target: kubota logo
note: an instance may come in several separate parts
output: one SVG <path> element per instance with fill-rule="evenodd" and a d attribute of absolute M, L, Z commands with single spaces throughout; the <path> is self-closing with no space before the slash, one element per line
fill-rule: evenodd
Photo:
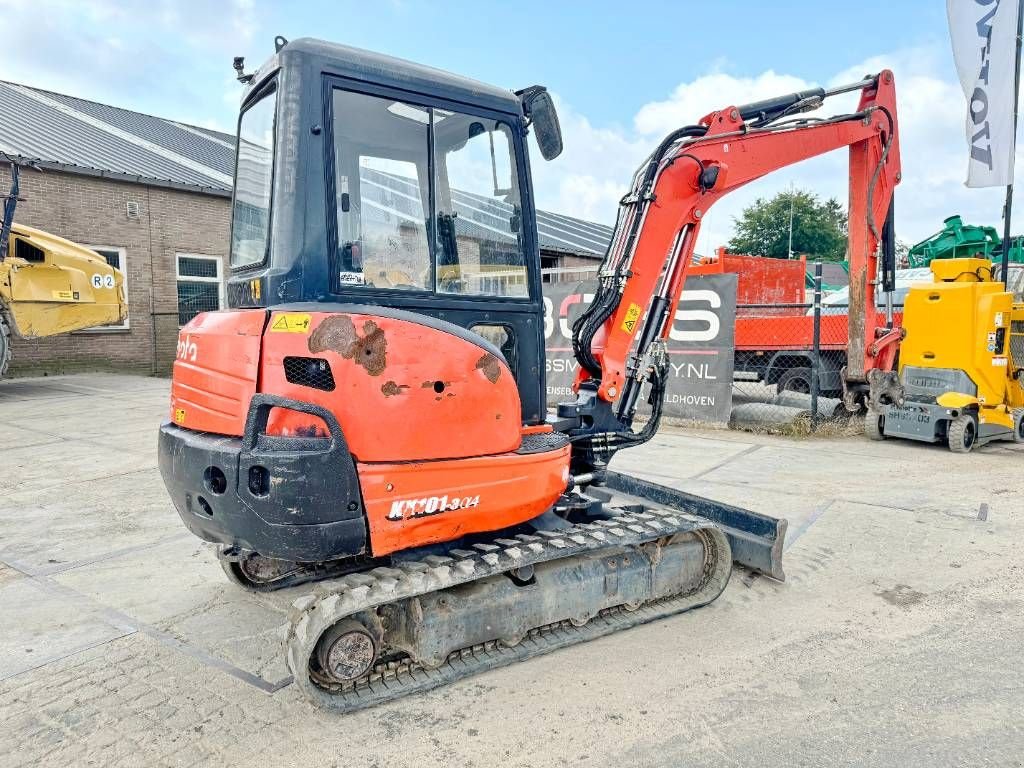
<path fill-rule="evenodd" d="M 197 354 L 198 350 L 196 342 L 192 341 L 189 334 L 183 340 L 180 336 L 177 345 L 177 358 L 184 361 L 193 362 L 197 361 Z"/>

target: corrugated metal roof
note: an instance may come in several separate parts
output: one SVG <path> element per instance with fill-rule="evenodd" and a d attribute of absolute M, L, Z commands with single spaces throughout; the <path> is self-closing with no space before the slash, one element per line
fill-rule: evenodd
<path fill-rule="evenodd" d="M 195 152 L 177 152 L 152 130 L 146 136 L 59 101 L 46 92 L 11 83 L 0 82 L 0 149 L 21 157 L 84 171 L 170 184 L 176 186 L 216 190 L 224 194 L 230 192 L 230 175 L 204 162 Z M 160 122 L 172 128 L 172 123 L 149 117 L 153 123 Z M 219 147 L 230 159 L 232 149 Z M 130 116 L 139 114 L 118 110 Z"/>
<path fill-rule="evenodd" d="M 231 175 L 233 171 L 234 139 L 226 146 L 215 142 L 208 136 L 196 131 L 189 131 L 172 122 L 141 113 L 133 112 L 52 92 L 34 91 L 39 94 L 114 127 L 205 165 L 223 174 Z"/>
<path fill-rule="evenodd" d="M 0 80 L 0 151 L 71 171 L 201 191 L 224 196 L 231 193 L 234 161 L 234 137 L 223 133 L 57 93 Z M 612 234 L 612 227 L 544 211 L 536 212 L 541 250 L 602 257 Z M 507 229 L 512 207 L 495 200 L 453 190 L 461 227 L 474 227 L 485 231 L 499 226 Z M 383 173 L 375 180 L 390 187 L 402 197 L 417 194 L 411 182 Z"/>

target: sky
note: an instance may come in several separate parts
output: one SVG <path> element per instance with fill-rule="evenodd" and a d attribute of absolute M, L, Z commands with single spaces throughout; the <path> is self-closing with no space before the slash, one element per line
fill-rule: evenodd
<path fill-rule="evenodd" d="M 538 204 L 543 209 L 610 224 L 634 170 L 665 134 L 716 109 L 810 87 L 851 81 L 889 67 L 896 75 L 904 179 L 896 194 L 896 237 L 911 244 L 939 230 L 945 217 L 959 212 L 967 222 L 1001 227 L 1003 189 L 966 189 L 965 103 L 954 69 L 942 0 L 861 0 L 856 3 L 784 0 L 725 0 L 646 2 L 475 2 L 395 0 L 274 3 L 261 0 L 148 0 L 0 0 L 6 42 L 0 48 L 0 78 L 233 133 L 241 91 L 231 68 L 232 56 L 243 55 L 252 69 L 272 53 L 274 36 L 313 36 L 409 59 L 511 89 L 539 83 L 548 86 L 558 103 L 565 144 L 564 155 L 547 164 L 532 145 L 531 158 Z M 840 151 L 770 175 L 722 200 L 705 217 L 696 250 L 705 254 L 727 241 L 744 206 L 792 186 L 846 202 L 846 154 Z M 1024 202 L 1015 205 L 1013 231 L 1024 234 Z M 850 101 L 829 100 L 820 115 L 848 110 Z M 1024 148 L 1017 149 L 1018 172 Z"/>

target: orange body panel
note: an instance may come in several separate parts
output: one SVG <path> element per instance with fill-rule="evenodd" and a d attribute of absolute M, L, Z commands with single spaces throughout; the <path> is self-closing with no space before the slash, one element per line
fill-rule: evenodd
<path fill-rule="evenodd" d="M 238 310 L 227 312 L 201 313 L 180 330 L 172 381 L 170 418 L 172 422 L 196 431 L 235 435 L 242 434 L 251 399 L 257 388 L 260 360 L 260 349 L 266 314 L 264 310 Z"/>
<path fill-rule="evenodd" d="M 370 306 L 365 313 L 272 312 L 264 338 L 260 391 L 321 405 L 333 412 L 341 426 L 351 453 L 360 462 L 424 461 L 501 454 L 516 450 L 520 443 L 521 406 L 515 381 L 505 362 L 473 342 L 441 329 L 409 320 L 374 315 Z M 323 358 L 329 362 L 336 386 L 332 392 L 287 382 L 283 362 L 286 356 Z M 272 415 L 267 431 L 276 434 L 299 434 L 324 426 L 317 418 L 278 409 Z"/>
<path fill-rule="evenodd" d="M 521 404 L 513 376 L 505 362 L 458 328 L 434 321 L 380 314 L 366 306 L 365 312 L 241 311 L 202 314 L 181 330 L 179 360 L 174 369 L 172 419 L 190 429 L 229 435 L 242 435 L 252 396 L 258 392 L 322 406 L 336 416 L 356 466 L 369 534 L 369 550 L 375 556 L 515 526 L 547 511 L 563 492 L 569 479 L 570 445 L 536 453 L 517 453 L 524 437 L 553 431 L 550 425 L 521 426 Z M 274 409 L 265 430 L 271 435 L 307 434 L 327 428 L 319 418 L 283 407 Z M 333 384 L 287 381 L 286 356 L 328 361 Z M 293 379 L 305 373 L 301 366 L 293 369 Z M 175 420 L 175 410 L 186 414 Z"/>
<path fill-rule="evenodd" d="M 509 453 L 448 461 L 375 464 L 357 464 L 368 520 L 371 553 L 376 557 L 404 549 L 453 540 L 470 533 L 500 530 L 529 520 L 548 509 L 565 489 L 569 474 L 570 446 L 535 454 Z"/>

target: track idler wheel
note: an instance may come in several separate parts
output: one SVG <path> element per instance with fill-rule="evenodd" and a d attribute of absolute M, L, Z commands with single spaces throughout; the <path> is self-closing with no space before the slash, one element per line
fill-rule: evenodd
<path fill-rule="evenodd" d="M 218 558 L 222 568 L 230 581 L 246 590 L 258 592 L 272 591 L 281 587 L 283 581 L 298 571 L 299 567 L 296 563 L 264 557 L 256 553 L 238 553 L 229 548 L 218 552 Z"/>
<path fill-rule="evenodd" d="M 362 677 L 370 670 L 378 655 L 378 644 L 367 628 L 356 619 L 346 618 L 336 623 L 321 636 L 316 646 L 316 659 L 320 672 L 327 681 L 337 683 L 351 682 Z"/>

